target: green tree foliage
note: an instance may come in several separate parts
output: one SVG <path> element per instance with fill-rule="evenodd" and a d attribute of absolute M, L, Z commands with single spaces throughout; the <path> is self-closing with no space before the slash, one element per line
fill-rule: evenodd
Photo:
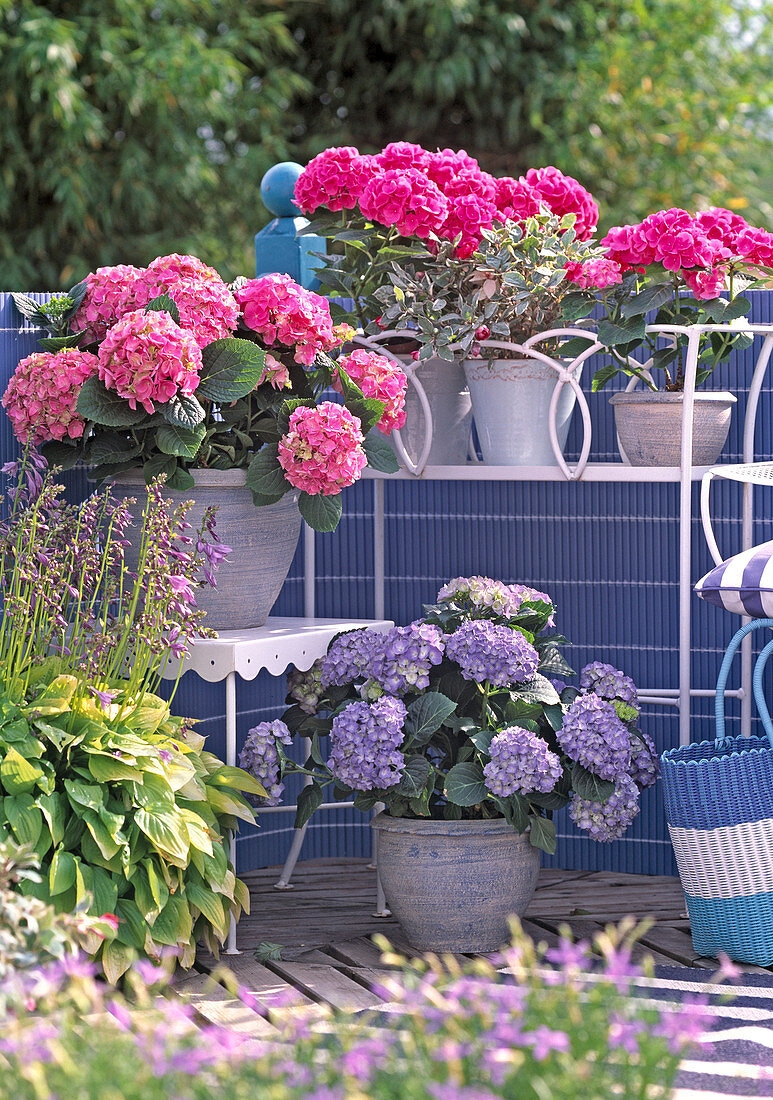
<path fill-rule="evenodd" d="M 305 81 L 292 70 L 295 47 L 282 13 L 270 3 L 244 4 L 237 0 L 45 0 L 0 0 L 0 110 L 0 281 L 5 286 L 55 288 L 68 285 L 99 264 L 125 262 L 143 265 L 159 253 L 193 251 L 230 274 L 249 268 L 249 245 L 259 206 L 256 193 L 261 175 L 273 161 L 287 157 L 285 113 L 292 96 L 305 92 Z"/>

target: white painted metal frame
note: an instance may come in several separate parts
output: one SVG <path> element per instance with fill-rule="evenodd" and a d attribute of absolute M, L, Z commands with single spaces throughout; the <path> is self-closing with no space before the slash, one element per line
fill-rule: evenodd
<path fill-rule="evenodd" d="M 398 431 L 392 435 L 402 468 L 395 476 L 365 470 L 365 476 L 374 478 L 374 583 L 377 614 L 383 614 L 385 582 L 384 559 L 384 481 L 390 479 L 637 482 L 672 482 L 680 485 L 679 500 L 679 668 L 677 689 L 651 687 L 640 691 L 641 701 L 678 707 L 680 744 L 690 743 L 690 697 L 712 697 L 715 690 L 690 687 L 692 582 L 691 557 L 692 482 L 707 474 L 707 468 L 692 467 L 695 386 L 702 334 L 714 332 L 746 333 L 763 338 L 749 388 L 743 438 L 743 462 L 752 463 L 756 419 L 761 389 L 773 350 L 773 326 L 737 322 L 730 325 L 648 325 L 647 332 L 666 339 L 687 336 L 680 467 L 636 467 L 627 463 L 589 463 L 592 427 L 587 401 L 574 375 L 580 363 L 604 349 L 593 332 L 583 328 L 555 329 L 535 336 L 521 344 L 487 340 L 482 347 L 513 352 L 520 357 L 532 357 L 554 368 L 557 378 L 549 412 L 549 433 L 557 467 L 500 467 L 471 462 L 463 466 L 427 466 L 433 431 L 431 410 L 420 379 L 421 360 L 407 365 L 382 344 L 393 337 L 412 338 L 411 330 L 387 330 L 370 337 L 359 335 L 355 340 L 399 362 L 419 396 L 425 419 L 425 438 L 419 457 L 414 461 L 406 452 Z M 560 393 L 564 385 L 573 386 L 583 419 L 583 442 L 576 466 L 568 466 L 558 443 L 555 413 Z M 742 701 L 742 729 L 748 732 L 751 719 L 751 638 L 747 638 L 742 649 L 741 687 L 725 693 Z M 535 346 L 556 337 L 586 337 L 589 346 L 569 363 L 553 358 Z M 752 545 L 752 485 L 744 484 L 742 549 Z M 652 360 L 634 365 L 646 373 L 652 365 Z"/>

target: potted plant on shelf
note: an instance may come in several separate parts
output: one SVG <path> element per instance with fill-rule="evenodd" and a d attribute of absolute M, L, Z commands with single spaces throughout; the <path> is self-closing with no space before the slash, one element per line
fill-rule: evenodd
<path fill-rule="evenodd" d="M 592 303 L 584 301 L 566 275 L 577 266 L 600 270 L 599 248 L 587 237 L 588 225 L 583 225 L 578 235 L 576 214 L 553 215 L 534 201 L 520 221 L 510 220 L 483 230 L 478 247 L 467 257 L 458 257 L 451 245 L 442 246 L 435 257 L 416 268 L 394 264 L 389 284 L 376 292 L 383 304 L 383 320 L 415 328 L 424 353 L 462 363 L 471 394 L 476 427 L 485 463 L 496 465 L 556 465 L 549 432 L 549 410 L 558 376 L 549 359 L 569 368 L 579 383 L 583 365 L 582 358 L 572 367 L 572 357 L 565 359 L 566 340 L 554 335 L 540 341 L 540 334 L 561 328 L 592 310 Z M 567 384 L 557 400 L 556 425 L 559 447 L 564 448 L 577 395 Z M 523 345 L 530 341 L 536 353 L 548 357 L 548 361 L 531 356 Z M 589 335 L 577 351 L 590 350 L 594 338 Z"/>
<path fill-rule="evenodd" d="M 406 376 L 388 359 L 362 350 L 334 360 L 329 355 L 351 336 L 351 328 L 333 325 L 326 300 L 279 274 L 226 285 L 216 272 L 193 256 L 158 257 L 144 271 L 124 265 L 96 270 L 68 296 L 42 307 L 17 294 L 17 306 L 35 322 L 49 325 L 57 335 L 41 341 L 42 350 L 20 361 L 2 400 L 20 440 L 42 445 L 47 458 L 64 467 L 86 462 L 97 481 L 114 480 L 117 494 L 129 497 L 155 476 L 165 474 L 167 491 L 176 501 L 194 497 L 193 523 L 199 523 L 208 505 L 218 504 L 220 536 L 231 552 L 218 592 L 201 594 L 211 625 L 221 629 L 262 626 L 288 572 L 298 540 L 302 518 L 318 531 L 333 531 L 342 515 L 341 492 L 359 479 L 366 465 L 393 472 L 398 465 L 385 436 L 402 422 Z M 342 395 L 342 404 L 328 399 L 323 392 L 332 386 Z"/>
<path fill-rule="evenodd" d="M 750 226 L 742 216 L 725 209 L 712 209 L 693 215 L 679 208 L 655 212 L 638 224 L 614 227 L 601 242 L 607 258 L 594 269 L 586 265 L 571 269 L 570 276 L 599 308 L 598 337 L 611 354 L 611 361 L 597 370 L 593 380 L 593 391 L 600 390 L 620 373 L 641 382 L 644 388 L 612 395 L 618 438 L 625 458 L 634 466 L 680 466 L 682 413 L 688 336 L 684 333 L 660 335 L 646 331 L 648 314 L 655 325 L 735 325 L 740 328 L 752 305 L 742 292 L 759 285 L 759 275 L 773 275 L 773 234 Z M 735 396 L 727 391 L 695 393 L 692 464 L 710 465 L 716 462 L 728 436 Z M 701 334 L 696 382 L 701 385 L 731 353 L 752 343 L 749 335 L 722 331 Z M 644 348 L 647 362 L 636 361 L 633 354 Z M 665 387 L 659 390 L 656 377 L 662 377 Z"/>
<path fill-rule="evenodd" d="M 403 356 L 409 372 L 416 371 L 431 408 L 434 430 L 428 461 L 434 464 L 463 464 L 467 459 L 471 421 L 471 401 L 461 359 L 445 353 L 447 346 L 427 340 L 433 330 L 417 329 L 417 341 L 392 341 L 389 334 L 399 313 L 385 311 L 382 291 L 396 262 L 426 273 L 426 290 L 433 302 L 443 298 L 443 278 L 449 264 L 458 259 L 461 272 L 489 229 L 543 210 L 560 217 L 574 213 L 576 235 L 583 239 L 592 235 L 599 211 L 588 191 L 554 167 L 531 169 L 520 179 L 493 177 L 465 152 L 446 149 L 432 152 L 407 142 L 393 142 L 375 156 L 363 156 L 353 147 L 327 149 L 311 161 L 297 181 L 295 193 L 298 208 L 315 218 L 305 231 L 326 236 L 331 245 L 318 274 L 325 292 L 348 299 L 350 307 L 333 306 L 334 316 L 356 325 L 376 340 L 382 331 L 391 350 Z M 416 462 L 425 437 L 424 416 L 418 393 L 410 386 L 406 406 L 406 424 L 402 436 L 409 456 Z M 440 283 L 433 289 L 433 275 L 440 276 Z M 434 257 L 440 248 L 442 258 L 438 264 Z"/>
<path fill-rule="evenodd" d="M 574 674 L 559 652 L 565 638 L 550 631 L 555 612 L 549 596 L 527 587 L 476 577 L 454 579 L 440 590 L 437 602 L 412 624 L 382 633 L 367 628 L 339 635 L 309 672 L 290 675 L 289 708 L 281 720 L 261 724 L 249 733 L 239 760 L 276 801 L 282 795 L 282 774 L 298 771 L 311 779 L 298 798 L 297 826 L 306 821 L 323 799 L 323 787 L 332 784 L 335 798 L 351 798 L 362 811 L 386 807 L 372 822 L 379 834 L 379 870 L 388 902 L 414 947 L 433 950 L 480 951 L 500 947 L 508 937 L 507 915 L 524 913 L 537 882 L 540 850 L 556 851 L 554 812 L 567 805 L 573 821 L 599 842 L 620 837 L 639 811 L 639 788 L 653 783 L 658 772 L 654 744 L 637 726 L 639 712 L 634 682 L 611 666 L 593 662 L 582 671 L 579 689 L 548 678 Z M 311 755 L 303 767 L 287 760 L 284 747 L 298 734 L 312 738 Z"/>
<path fill-rule="evenodd" d="M 165 663 L 182 659 L 191 636 L 202 633 L 202 612 L 196 608 L 197 574 L 213 570 L 222 552 L 212 533 L 212 515 L 207 513 L 198 531 L 187 524 L 188 508 L 170 503 L 155 484 L 146 492 L 137 571 L 130 570 L 122 557 L 131 516 L 127 504 L 101 491 L 78 505 L 67 504 L 51 473 L 43 474 L 39 456 L 29 454 L 9 519 L 0 526 L 0 583 L 3 599 L 0 641 L 0 839 L 30 846 L 41 864 L 41 879 L 20 882 L 19 891 L 53 904 L 58 911 L 114 915 L 115 939 L 89 934 L 83 944 L 114 982 L 138 954 L 158 958 L 173 947 L 182 965 L 191 967 L 199 939 L 217 954 L 231 921 L 249 906 L 249 893 L 228 862 L 229 834 L 241 820 L 255 821 L 242 792 L 266 793 L 255 779 L 203 750 L 205 740 L 156 693 Z"/>

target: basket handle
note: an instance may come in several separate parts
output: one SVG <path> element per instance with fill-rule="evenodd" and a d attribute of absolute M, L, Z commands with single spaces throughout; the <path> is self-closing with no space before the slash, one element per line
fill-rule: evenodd
<path fill-rule="evenodd" d="M 716 741 L 719 745 L 726 739 L 724 701 L 724 695 L 733 659 L 743 639 L 750 633 L 758 629 L 773 628 L 773 619 L 756 619 L 741 627 L 733 637 L 726 650 L 717 680 L 715 700 Z M 753 679 L 753 689 L 759 715 L 769 741 L 773 748 L 773 724 L 762 691 L 762 677 L 768 658 L 773 650 L 773 640 L 762 651 L 756 663 Z"/>

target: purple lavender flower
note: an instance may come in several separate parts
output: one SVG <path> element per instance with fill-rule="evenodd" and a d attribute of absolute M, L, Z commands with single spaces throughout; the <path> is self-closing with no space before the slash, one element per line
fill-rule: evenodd
<path fill-rule="evenodd" d="M 398 783 L 406 761 L 399 749 L 404 739 L 403 726 L 407 711 L 401 700 L 386 695 L 372 703 L 357 701 L 348 705 L 334 718 L 330 735 L 330 753 L 328 763 L 331 772 L 340 783 L 354 790 L 388 789 Z"/>
<path fill-rule="evenodd" d="M 446 639 L 446 655 L 459 664 L 463 678 L 481 683 L 487 681 L 493 685 L 505 687 L 511 684 L 523 683 L 532 679 L 538 667 L 539 658 L 536 650 L 519 631 L 485 620 L 474 620 L 462 624 L 457 630 Z"/>
<path fill-rule="evenodd" d="M 436 626 L 417 620 L 407 626 L 392 628 L 383 635 L 383 647 L 375 651 L 368 670 L 372 679 L 378 682 L 389 695 L 399 696 L 412 692 L 420 692 L 428 687 L 431 668 L 442 661 L 444 650 L 443 635 Z"/>
<path fill-rule="evenodd" d="M 341 686 L 368 675 L 368 670 L 373 662 L 377 661 L 384 652 L 385 637 L 383 633 L 368 628 L 350 631 L 338 636 L 331 642 L 327 654 L 321 659 L 320 680 L 323 689 L 332 686 Z"/>
<path fill-rule="evenodd" d="M 656 747 L 650 736 L 643 731 L 636 729 L 631 736 L 631 762 L 629 773 L 639 787 L 644 788 L 652 786 L 657 780 L 660 771 Z"/>
<path fill-rule="evenodd" d="M 290 732 L 284 721 L 279 720 L 263 722 L 249 730 L 239 757 L 239 765 L 262 784 L 267 793 L 266 797 L 254 796 L 259 805 L 278 805 L 285 787 L 281 781 L 282 767 L 282 755 L 279 746 L 288 745 L 293 741 Z"/>
<path fill-rule="evenodd" d="M 639 790 L 629 775 L 622 775 L 617 780 L 614 791 L 605 802 L 592 801 L 572 795 L 569 809 L 570 817 L 579 828 L 587 831 L 592 839 L 601 842 L 608 842 L 620 838 L 639 812 Z"/>
<path fill-rule="evenodd" d="M 566 712 L 562 727 L 556 732 L 557 739 L 569 757 L 600 777 L 609 780 L 616 780 L 626 775 L 631 762 L 631 748 L 629 731 L 617 716 L 613 705 L 594 694 L 575 698 Z"/>
<path fill-rule="evenodd" d="M 288 675 L 287 680 L 289 697 L 293 699 L 305 713 L 312 715 L 316 714 L 320 698 L 323 693 L 321 678 L 321 671 L 322 659 L 317 659 L 308 671 L 293 669 Z"/>
<path fill-rule="evenodd" d="M 514 793 L 540 792 L 545 793 L 553 790 L 563 771 L 559 758 L 537 734 L 517 726 L 513 726 L 501 731 L 492 739 L 489 751 L 492 759 L 483 767 L 486 785 L 493 794 L 506 797 Z"/>
<path fill-rule="evenodd" d="M 580 684 L 583 689 L 591 691 L 600 697 L 611 701 L 617 699 L 634 708 L 638 711 L 637 689 L 632 679 L 620 670 L 616 669 L 611 665 L 599 661 L 590 663 L 583 668 L 580 674 Z"/>

